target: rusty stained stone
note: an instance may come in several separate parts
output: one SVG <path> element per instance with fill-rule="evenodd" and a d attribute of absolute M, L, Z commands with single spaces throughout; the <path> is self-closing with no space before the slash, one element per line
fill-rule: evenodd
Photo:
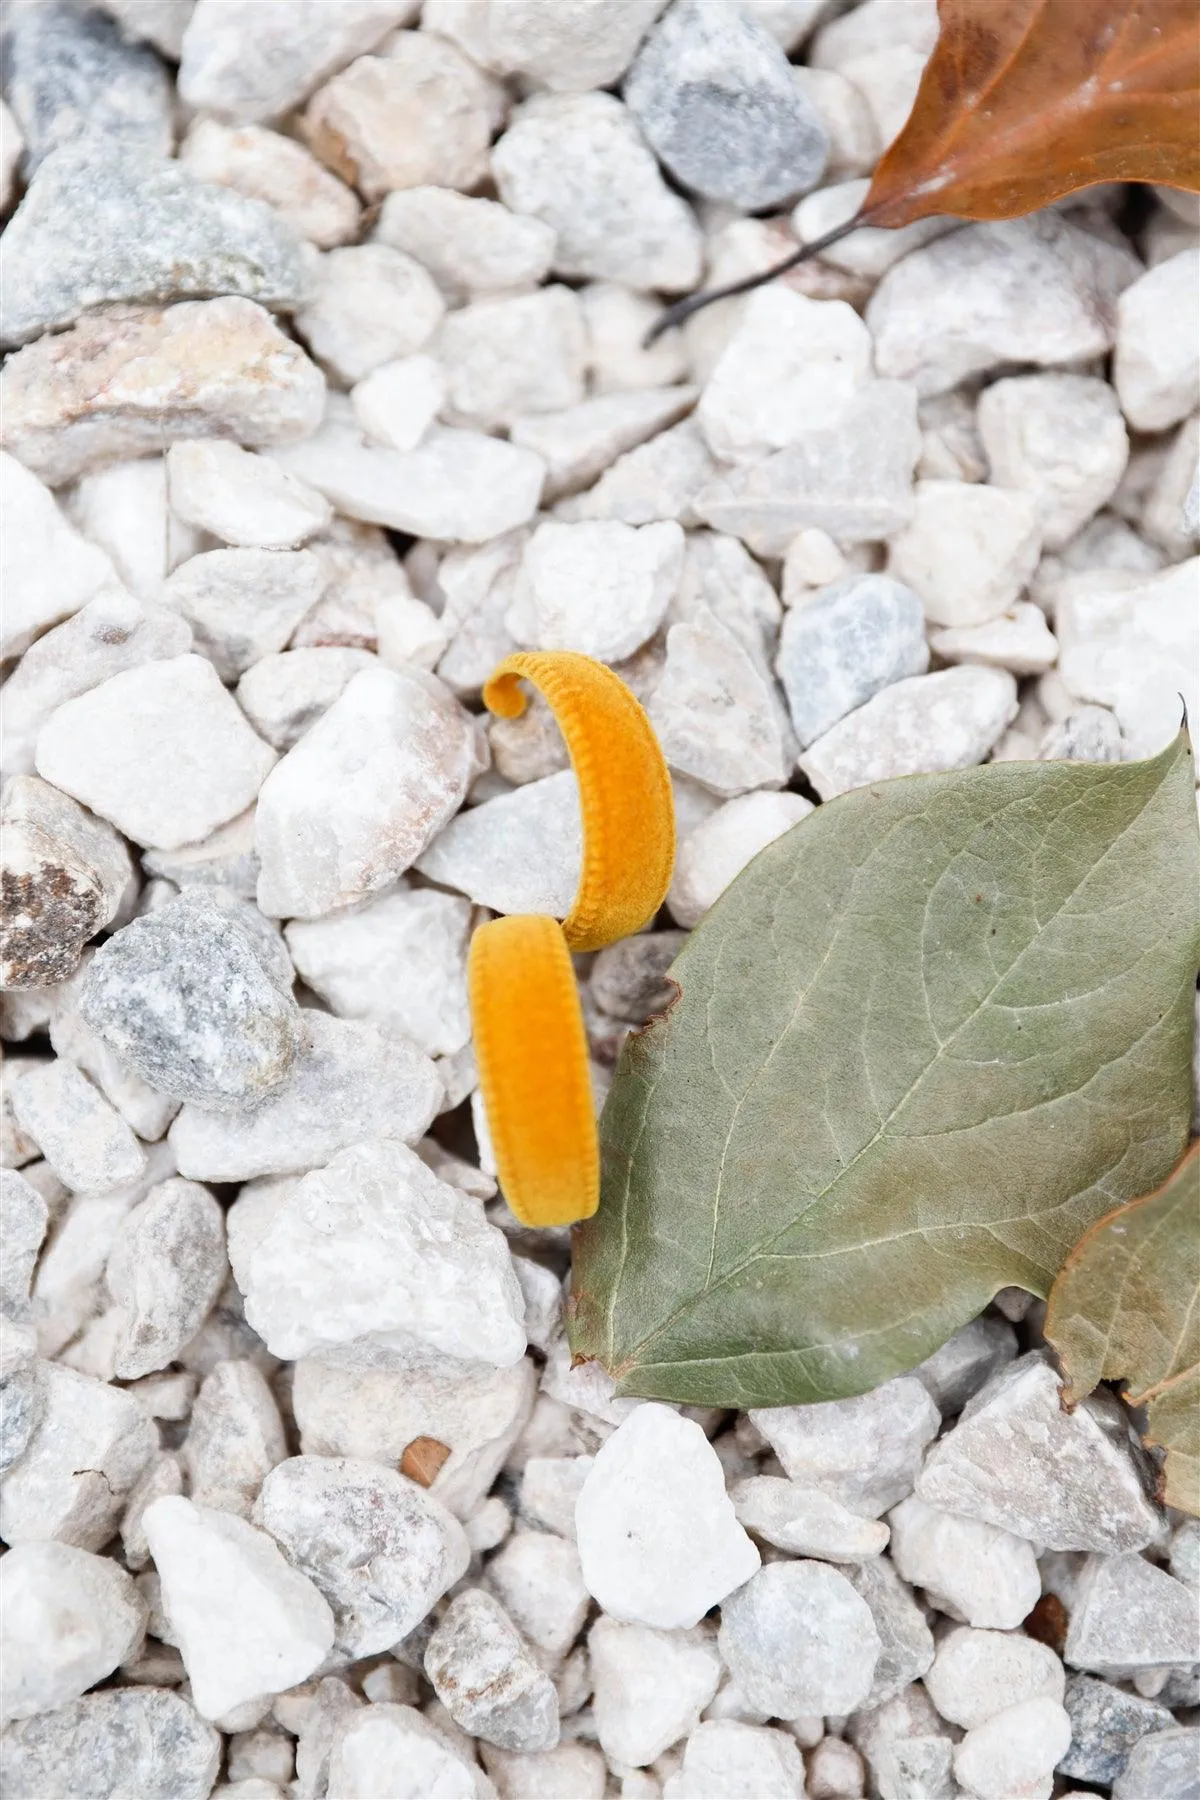
<path fill-rule="evenodd" d="M 419 1436 L 409 1443 L 403 1453 L 399 1463 L 399 1471 L 425 1488 L 430 1487 L 450 1454 L 450 1448 L 431 1436 Z"/>
<path fill-rule="evenodd" d="M 7 854 L 0 875 L 0 985 L 13 989 L 52 985 L 68 979 L 77 969 L 84 945 L 107 921 L 103 889 L 90 870 L 61 856 L 41 834 L 30 833 Z"/>

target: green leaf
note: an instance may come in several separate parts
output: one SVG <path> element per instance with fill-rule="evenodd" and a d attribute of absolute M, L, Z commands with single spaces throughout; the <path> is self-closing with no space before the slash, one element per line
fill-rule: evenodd
<path fill-rule="evenodd" d="M 600 1359 L 624 1394 L 742 1407 L 815 1401 L 862 1392 L 920 1361 L 1009 1283 L 1045 1294 L 1068 1249 L 1098 1216 L 1163 1180 L 1187 1142 L 1199 852 L 1190 749 L 1183 734 L 1153 761 L 1120 765 L 1010 763 L 880 783 L 831 801 L 761 853 L 722 896 L 673 965 L 682 994 L 667 1014 L 628 1041 L 603 1116 L 604 1185 L 600 1212 L 576 1232 L 571 1342 L 578 1357 Z"/>
<path fill-rule="evenodd" d="M 1126 1378 L 1126 1399 L 1147 1409 L 1147 1440 L 1166 1448 L 1164 1499 L 1175 1506 L 1200 1516 L 1200 1146 L 1196 1144 L 1161 1188 L 1117 1209 L 1091 1228 L 1070 1253 L 1051 1290 L 1045 1330 L 1061 1356 L 1070 1384 L 1066 1396 L 1071 1404 L 1088 1394 L 1100 1380 Z"/>

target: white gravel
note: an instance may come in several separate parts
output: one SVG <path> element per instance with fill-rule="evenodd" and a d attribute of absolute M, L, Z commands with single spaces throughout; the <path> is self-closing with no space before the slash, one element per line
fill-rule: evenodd
<path fill-rule="evenodd" d="M 1196 549 L 1200 228 L 1179 195 L 1146 191 L 1135 236 L 1122 190 L 1102 187 L 1019 221 L 858 232 L 790 278 L 642 341 L 671 297 L 764 267 L 849 215 L 909 108 L 937 30 L 934 0 L 281 0 L 43 0 L 13 11 L 0 130 L 0 207 L 11 222 L 0 459 L 4 501 L 3 869 L 30 899 L 4 927 L 0 1478 L 3 1782 L 11 1800 L 86 1793 L 229 1800 L 721 1800 L 1030 1800 L 1078 1782 L 1130 1800 L 1181 1800 L 1194 1765 L 1196 1528 L 1164 1514 L 1119 1400 L 1103 1392 L 1066 1415 L 1030 1297 L 1011 1291 L 916 1370 L 856 1399 L 735 1414 L 619 1399 L 599 1367 L 572 1368 L 563 1328 L 566 1234 L 522 1232 L 497 1193 L 470 1040 L 465 955 L 488 912 L 567 910 L 582 855 L 577 787 L 548 711 L 485 723 L 481 683 L 517 647 L 578 649 L 614 664 L 648 708 L 673 773 L 679 844 L 665 921 L 578 969 L 599 1093 L 624 1036 L 668 1005 L 671 959 L 751 857 L 823 802 L 865 781 L 1015 758 L 1131 759 L 1157 751 L 1200 705 Z M 1043 1594 L 1070 1615 L 1058 1651 L 1021 1629 Z"/>

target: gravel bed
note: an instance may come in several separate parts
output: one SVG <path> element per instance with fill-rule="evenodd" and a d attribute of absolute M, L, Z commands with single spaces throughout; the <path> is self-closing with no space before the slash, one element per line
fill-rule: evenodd
<path fill-rule="evenodd" d="M 1068 1416 L 1033 1297 L 1011 1289 L 918 1369 L 856 1399 L 739 1413 L 619 1399 L 598 1365 L 572 1368 L 563 1328 L 567 1233 L 524 1230 L 498 1195 L 471 1048 L 464 965 L 472 928 L 491 912 L 567 911 L 581 854 L 577 789 L 550 715 L 488 720 L 480 684 L 514 647 L 578 649 L 614 665 L 648 708 L 675 781 L 680 854 L 656 928 L 576 963 L 600 1099 L 625 1037 L 663 1005 L 665 969 L 722 890 L 758 851 L 824 801 L 870 780 L 1007 759 L 1131 760 L 1162 748 L 1197 691 L 1198 202 L 1190 195 L 1103 187 L 1019 221 L 858 232 L 782 281 L 643 341 L 671 298 L 760 270 L 851 214 L 908 110 L 937 26 L 926 0 L 102 0 L 17 0 L 8 16 L 0 152 L 7 261 L 0 314 L 5 570 L 2 1276 L 0 1283 L 0 1757 L 7 1800 L 589 1800 L 1051 1800 L 1197 1800 L 1200 1523 L 1163 1509 L 1129 1413 L 1103 1388 Z"/>

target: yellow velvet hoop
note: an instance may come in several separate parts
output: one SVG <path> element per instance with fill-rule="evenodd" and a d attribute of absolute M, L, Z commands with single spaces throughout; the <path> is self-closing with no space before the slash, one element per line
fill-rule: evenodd
<path fill-rule="evenodd" d="M 579 785 L 583 835 L 582 873 L 574 903 L 563 925 L 544 915 L 514 915 L 493 920 L 475 931 L 469 955 L 468 984 L 480 1083 L 503 1192 L 516 1217 L 533 1226 L 563 1225 L 591 1216 L 599 1203 L 599 1158 L 587 1042 L 570 951 L 598 949 L 641 928 L 661 906 L 671 877 L 675 843 L 673 797 L 665 761 L 645 713 L 626 685 L 607 666 L 574 652 L 527 652 L 505 658 L 482 690 L 486 706 L 501 717 L 517 717 L 528 704 L 519 684 L 525 679 L 546 697 L 563 733 Z"/>

